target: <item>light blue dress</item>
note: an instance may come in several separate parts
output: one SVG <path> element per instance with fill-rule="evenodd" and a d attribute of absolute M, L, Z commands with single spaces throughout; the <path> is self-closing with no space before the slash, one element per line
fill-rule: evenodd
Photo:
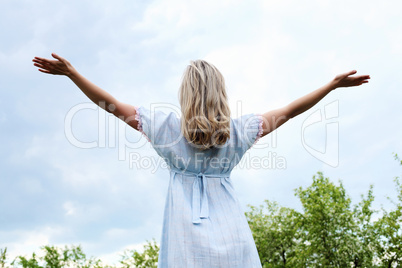
<path fill-rule="evenodd" d="M 230 176 L 232 170 L 240 161 L 244 153 L 262 136 L 262 117 L 258 114 L 247 114 L 235 119 L 231 119 L 231 127 L 230 138 L 223 147 L 202 151 L 189 144 L 181 133 L 180 126 L 180 119 L 175 112 L 164 112 L 157 109 L 148 109 L 143 106 L 135 107 L 136 111 L 135 119 L 139 122 L 139 128 L 142 133 L 151 143 L 158 155 L 162 157 L 169 167 L 170 179 L 166 201 L 158 264 L 158 268 L 205 268 L 219 267 L 232 268 L 254 268 L 261 267 L 259 256 L 246 218 L 235 193 Z"/>

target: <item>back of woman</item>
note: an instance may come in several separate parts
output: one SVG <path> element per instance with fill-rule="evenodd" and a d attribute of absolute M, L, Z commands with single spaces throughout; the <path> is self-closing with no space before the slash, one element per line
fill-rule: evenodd
<path fill-rule="evenodd" d="M 249 227 L 243 211 L 237 198 L 230 177 L 231 172 L 245 153 L 258 139 L 262 133 L 262 116 L 250 114 L 234 119 L 230 118 L 230 111 L 228 107 L 223 77 L 214 66 L 204 61 L 196 61 L 191 63 L 185 72 L 180 90 L 180 98 L 182 115 L 179 119 L 174 112 L 167 113 L 142 107 L 135 107 L 140 130 L 152 144 L 157 153 L 165 160 L 169 168 L 170 180 L 165 208 L 158 267 L 261 267 L 257 250 Z"/>

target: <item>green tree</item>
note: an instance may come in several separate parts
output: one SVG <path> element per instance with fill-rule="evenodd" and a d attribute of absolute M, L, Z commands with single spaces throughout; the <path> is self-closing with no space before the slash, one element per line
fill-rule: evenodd
<path fill-rule="evenodd" d="M 59 268 L 66 267 L 87 268 L 92 267 L 96 268 L 101 267 L 100 265 L 101 261 L 90 258 L 88 259 L 82 250 L 81 246 L 73 246 L 69 247 L 67 246 L 63 249 L 53 246 L 46 245 L 41 248 L 44 254 L 44 257 L 37 257 L 36 252 L 33 253 L 31 258 L 27 258 L 23 256 L 18 256 L 11 264 L 18 267 L 29 268 Z"/>
<path fill-rule="evenodd" d="M 10 264 L 13 265 L 20 265 L 20 267 L 27 268 L 43 268 L 43 266 L 40 266 L 35 252 L 33 252 L 31 258 L 27 258 L 23 256 L 19 256 Z"/>
<path fill-rule="evenodd" d="M 397 198 L 398 202 L 394 202 L 389 196 L 388 198 L 395 206 L 395 210 L 388 212 L 382 207 L 383 215 L 375 224 L 375 231 L 378 238 L 376 245 L 376 251 L 379 263 L 383 267 L 399 267 L 402 263 L 402 185 L 399 177 L 395 177 L 394 181 L 396 186 L 396 189 L 398 193 Z M 396 160 L 397 160 L 401 166 L 402 162 L 399 158 L 397 154 L 394 154 Z"/>
<path fill-rule="evenodd" d="M 375 232 L 375 228 L 374 223 L 372 220 L 372 215 L 378 211 L 372 209 L 372 204 L 374 200 L 373 191 L 373 185 L 370 185 L 370 188 L 365 199 L 362 194 L 362 199 L 360 203 L 354 206 L 353 212 L 354 220 L 355 224 L 351 227 L 352 233 L 356 242 L 355 244 L 352 244 L 351 251 L 352 263 L 353 263 L 352 267 L 372 267 L 375 256 L 375 246 L 377 238 Z"/>
<path fill-rule="evenodd" d="M 1 268 L 5 268 L 6 266 L 7 252 L 7 248 L 3 249 L 5 250 L 1 249 L 0 250 L 0 266 Z"/>
<path fill-rule="evenodd" d="M 121 261 L 120 262 L 123 266 L 129 268 L 133 267 L 140 268 L 155 268 L 157 267 L 158 259 L 159 248 L 156 243 L 155 238 L 151 241 L 146 240 L 148 244 L 144 245 L 144 249 L 142 253 L 139 252 L 135 250 L 127 250 L 125 251 Z"/>
<path fill-rule="evenodd" d="M 32 253 L 32 257 L 18 256 L 11 262 L 12 267 L 19 268 L 59 268 L 63 267 L 86 268 L 115 268 L 116 266 L 103 265 L 101 260 L 93 258 L 87 258 L 82 249 L 81 246 L 74 246 L 61 248 L 49 245 L 41 247 L 43 257 L 39 257 L 36 253 Z M 147 241 L 142 254 L 135 250 L 126 250 L 120 262 L 121 266 L 117 267 L 127 267 L 150 268 L 157 267 L 159 248 L 156 243 L 155 239 L 151 242 Z M 3 249 L 0 249 L 0 268 L 9 268 L 11 266 L 7 266 L 7 248 Z"/>
<path fill-rule="evenodd" d="M 343 267 L 349 267 L 352 260 L 350 247 L 355 245 L 357 241 L 353 236 L 351 232 L 351 228 L 354 224 L 352 211 L 350 210 L 351 200 L 346 194 L 346 192 L 341 182 L 338 187 L 322 175 L 319 171 L 317 176 L 313 176 L 313 184 L 305 189 L 300 187 L 296 190 L 296 194 L 302 203 L 304 212 L 301 225 L 302 233 L 306 234 L 303 243 L 299 244 L 302 259 L 306 266 Z"/>
<path fill-rule="evenodd" d="M 351 202 L 341 182 L 338 187 L 322 175 L 320 171 L 313 178 L 312 184 L 305 189 L 301 187 L 295 190 L 303 206 L 303 214 L 289 208 L 279 207 L 277 203 L 265 200 L 265 207 L 261 206 L 257 208 L 250 205 L 251 211 L 245 213 L 254 237 L 263 267 L 372 267 L 375 250 L 375 242 L 376 238 L 371 215 L 376 212 L 371 208 L 374 197 L 371 185 L 366 197 L 362 196 L 362 200 L 351 209 Z"/>
<path fill-rule="evenodd" d="M 297 257 L 295 253 L 295 249 L 297 242 L 297 231 L 299 228 L 299 214 L 295 210 L 283 207 L 279 207 L 277 202 L 272 202 L 268 200 L 265 200 L 265 208 L 262 204 L 259 208 L 249 205 L 251 211 L 246 213 L 246 217 L 253 233 L 254 238 L 261 262 L 264 268 L 267 267 L 280 267 L 287 266 L 291 267 L 295 264 Z"/>
<path fill-rule="evenodd" d="M 265 201 L 265 207 L 261 206 L 258 208 L 250 205 L 251 212 L 246 212 L 246 216 L 253 234 L 263 267 L 398 267 L 402 265 L 402 185 L 399 177 L 394 178 L 399 201 L 395 202 L 388 198 L 395 206 L 395 210 L 387 211 L 382 207 L 382 216 L 377 221 L 373 221 L 373 214 L 380 212 L 372 208 L 374 198 L 372 185 L 365 196 L 361 195 L 361 201 L 352 208 L 351 201 L 340 180 L 338 186 L 333 183 L 319 171 L 313 178 L 312 184 L 304 189 L 300 187 L 295 190 L 295 195 L 300 199 L 303 209 L 302 214 L 292 209 L 280 207 L 276 202 Z M 395 158 L 401 166 L 402 162 L 395 153 Z"/>

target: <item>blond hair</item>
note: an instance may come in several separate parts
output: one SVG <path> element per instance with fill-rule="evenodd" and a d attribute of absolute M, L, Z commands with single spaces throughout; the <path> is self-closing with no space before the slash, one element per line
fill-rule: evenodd
<path fill-rule="evenodd" d="M 179 100 L 181 107 L 182 114 L 181 127 L 181 131 L 188 142 L 203 150 L 224 145 L 230 137 L 230 110 L 227 97 L 224 78 L 217 68 L 213 65 L 203 60 L 190 61 L 183 75 L 182 82 L 179 92 Z"/>

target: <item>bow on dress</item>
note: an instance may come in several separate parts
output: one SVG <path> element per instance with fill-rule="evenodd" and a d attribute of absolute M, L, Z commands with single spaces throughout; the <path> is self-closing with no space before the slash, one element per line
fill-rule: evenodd
<path fill-rule="evenodd" d="M 205 174 L 201 172 L 197 173 L 186 171 L 180 170 L 176 168 L 171 168 L 171 171 L 181 174 L 195 176 L 192 188 L 193 191 L 192 196 L 192 220 L 193 224 L 200 224 L 202 219 L 209 218 L 209 208 L 207 192 L 207 185 L 208 181 L 207 177 L 216 178 L 225 178 L 230 176 L 230 174 Z"/>

